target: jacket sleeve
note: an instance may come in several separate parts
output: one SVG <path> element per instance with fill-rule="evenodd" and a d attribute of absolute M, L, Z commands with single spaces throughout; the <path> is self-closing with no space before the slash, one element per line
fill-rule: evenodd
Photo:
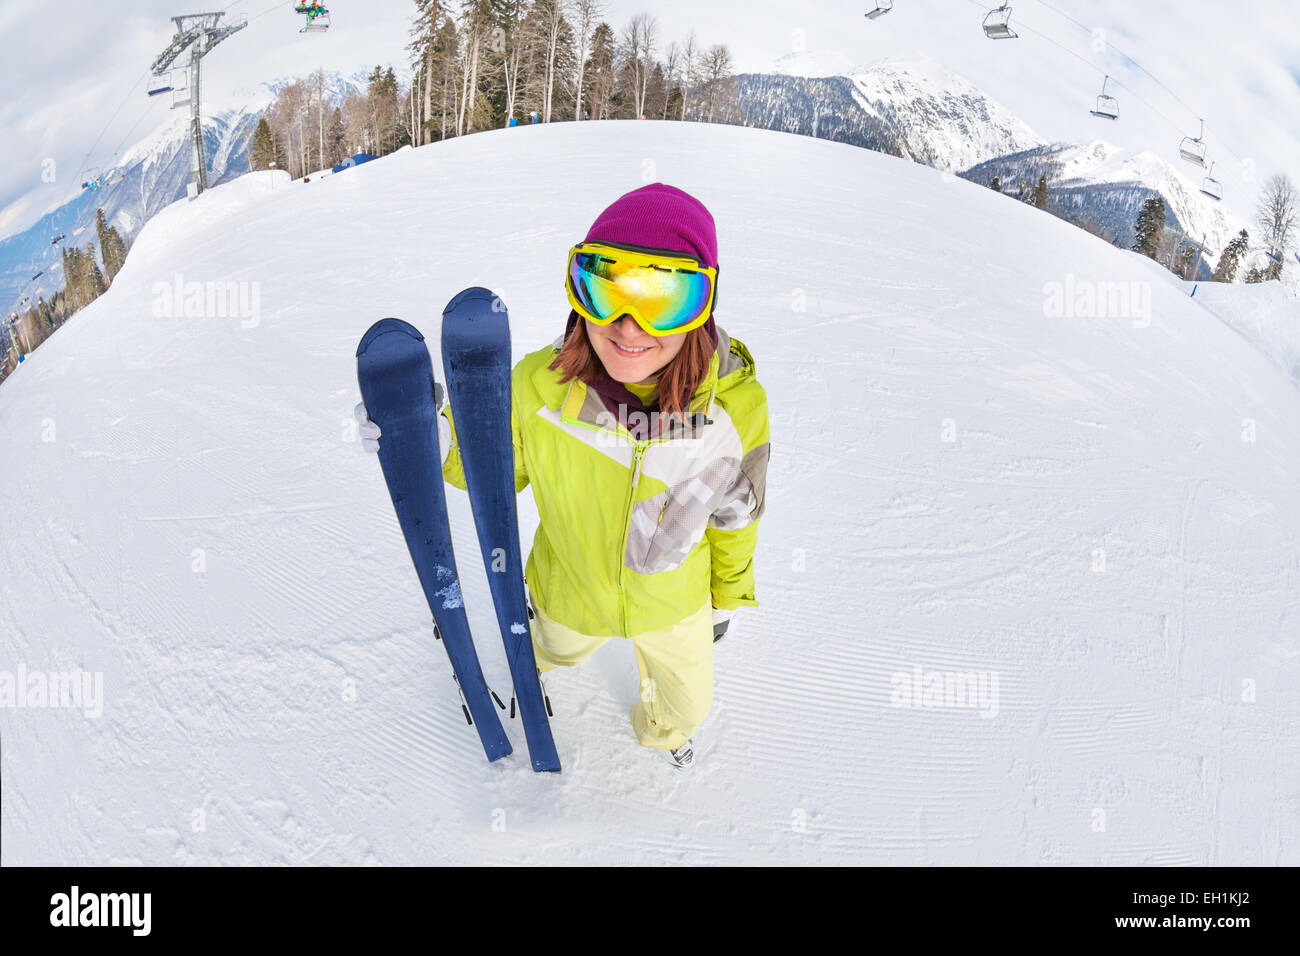
<path fill-rule="evenodd" d="M 757 541 L 757 525 L 765 510 L 766 475 L 769 456 L 769 430 L 766 397 L 757 381 L 746 386 L 747 397 L 728 408 L 742 440 L 743 456 L 733 484 L 711 517 L 705 533 L 711 549 L 711 592 L 713 607 L 721 609 L 733 609 L 743 606 L 756 606 L 753 558 Z"/>
<path fill-rule="evenodd" d="M 450 404 L 446 403 L 440 413 L 444 416 L 451 428 L 450 448 L 446 459 L 443 464 L 443 475 L 446 482 L 462 490 L 467 490 L 467 487 L 454 420 L 452 416 Z M 520 430 L 517 417 L 513 408 L 511 417 L 516 494 L 527 486 L 529 480 L 523 455 Z"/>

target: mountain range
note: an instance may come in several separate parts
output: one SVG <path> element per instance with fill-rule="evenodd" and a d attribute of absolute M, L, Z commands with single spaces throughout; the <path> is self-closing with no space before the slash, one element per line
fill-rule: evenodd
<path fill-rule="evenodd" d="M 1049 184 L 1049 209 L 1076 222 L 1087 221 L 1114 242 L 1129 246 L 1136 214 L 1145 198 L 1164 195 L 1171 229 L 1204 242 L 1208 264 L 1244 223 L 1199 191 L 1199 182 L 1154 153 L 1126 151 L 1100 140 L 1085 144 L 1048 143 L 1020 118 L 963 77 L 928 57 L 893 58 L 858 67 L 838 56 L 799 51 L 778 59 L 771 72 L 737 76 L 737 103 L 720 117 L 728 122 L 833 140 L 898 156 L 987 185 L 996 175 L 1013 195 L 1021 179 L 1030 187 L 1043 175 Z M 21 296 L 48 295 L 63 285 L 60 259 L 50 238 L 62 232 L 78 246 L 94 238 L 93 221 L 97 205 L 123 234 L 130 237 L 155 213 L 184 196 L 188 178 L 187 117 L 179 110 L 146 138 L 129 149 L 116 165 L 124 174 L 120 183 L 76 196 L 19 234 L 0 240 L 0 301 L 18 306 Z M 247 149 L 258 118 L 291 78 L 282 78 L 221 99 L 207 98 L 204 128 L 212 185 L 248 171 Z M 331 100 L 339 103 L 350 89 L 365 88 L 365 73 L 328 75 Z"/>

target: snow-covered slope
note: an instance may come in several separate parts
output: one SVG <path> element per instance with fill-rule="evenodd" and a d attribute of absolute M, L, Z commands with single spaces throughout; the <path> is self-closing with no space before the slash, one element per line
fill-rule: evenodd
<path fill-rule="evenodd" d="M 102 672 L 102 716 L 70 708 L 1 707 L 4 863 L 923 863 L 1300 864 L 1300 780 L 1293 743 L 1300 728 L 1300 388 L 1148 261 L 973 184 L 870 151 L 762 130 L 649 121 L 565 124 L 492 131 L 394 155 L 305 186 L 257 173 L 170 208 L 146 225 L 119 280 L 0 385 L 0 672 Z M 724 289 L 719 322 L 751 348 L 771 404 L 773 453 L 757 563 L 759 602 L 717 649 L 715 710 L 697 738 L 701 762 L 687 775 L 637 745 L 626 716 L 639 691 L 630 646 L 615 641 L 582 667 L 547 679 L 564 774 L 533 775 L 514 724 L 515 757 L 489 766 L 460 710 L 376 462 L 352 441 L 356 341 L 378 316 L 404 316 L 436 343 L 440 308 L 465 285 L 492 285 L 511 307 L 516 357 L 554 339 L 569 312 L 559 282 L 566 250 L 610 200 L 644 180 L 653 177 L 698 193 L 719 222 Z M 510 686 L 465 495 L 449 496 L 470 618 L 490 682 Z M 233 282 L 244 306 L 226 315 L 183 284 Z M 1120 314 L 1102 312 L 1106 296 L 1107 283 L 1126 293 Z M 527 490 L 520 497 L 524 541 L 537 517 Z M 968 680 L 982 694 L 964 699 L 946 680 Z"/>
<path fill-rule="evenodd" d="M 1200 283 L 1195 285 L 1194 301 L 1210 311 L 1239 333 L 1270 359 L 1300 387 L 1300 294 L 1277 280 L 1255 284 L 1226 285 L 1219 283 Z M 1188 291 L 1192 292 L 1193 284 L 1187 283 Z"/>

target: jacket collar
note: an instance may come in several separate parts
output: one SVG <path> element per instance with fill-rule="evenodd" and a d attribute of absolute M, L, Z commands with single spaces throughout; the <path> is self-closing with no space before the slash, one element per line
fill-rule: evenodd
<path fill-rule="evenodd" d="M 720 327 L 715 327 L 718 341 L 706 376 L 694 393 L 685 422 L 674 422 L 663 438 L 695 438 L 709 422 L 717 393 L 753 375 L 753 360 L 744 345 L 731 337 Z M 558 372 L 549 368 L 548 362 L 540 365 L 532 375 L 532 383 L 547 407 L 561 412 L 562 419 L 613 431 L 619 428 L 607 411 L 599 395 L 578 379 L 561 385 Z M 563 334 L 552 343 L 552 355 L 557 354 L 565 339 Z"/>

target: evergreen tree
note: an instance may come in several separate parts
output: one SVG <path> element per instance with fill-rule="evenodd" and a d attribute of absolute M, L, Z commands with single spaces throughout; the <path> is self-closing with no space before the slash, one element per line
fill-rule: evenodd
<path fill-rule="evenodd" d="M 1211 277 L 1212 281 L 1230 283 L 1235 281 L 1237 271 L 1241 261 L 1247 250 L 1249 243 L 1249 237 L 1246 229 L 1242 229 L 1225 247 Z"/>
<path fill-rule="evenodd" d="M 326 165 L 334 166 L 346 159 L 349 154 L 346 148 L 346 132 L 341 108 L 335 108 L 332 112 L 326 134 Z"/>
<path fill-rule="evenodd" d="M 1252 266 L 1247 272 L 1245 276 L 1244 281 L 1251 284 L 1263 282 L 1266 278 L 1266 273 L 1257 268 Z"/>
<path fill-rule="evenodd" d="M 1133 249 L 1154 260 L 1162 244 L 1166 215 L 1164 197 L 1156 196 L 1146 200 L 1142 206 L 1137 219 Z"/>
<path fill-rule="evenodd" d="M 1040 176 L 1038 183 L 1033 189 L 1031 195 L 1031 201 L 1034 206 L 1039 209 L 1045 209 L 1048 199 L 1048 188 L 1045 176 Z"/>
<path fill-rule="evenodd" d="M 106 287 L 103 275 L 96 258 L 94 241 L 87 244 L 86 261 L 86 275 L 90 301 L 92 301 L 104 292 Z"/>
<path fill-rule="evenodd" d="M 271 163 L 277 161 L 277 151 L 275 138 L 265 115 L 260 118 L 252 138 L 249 153 L 249 162 L 250 170 L 265 170 L 271 168 Z"/>
<path fill-rule="evenodd" d="M 591 41 L 592 46 L 588 68 L 590 80 L 589 91 L 586 98 L 591 119 L 608 119 L 614 116 L 619 104 L 619 93 L 615 68 L 617 55 L 617 43 L 613 27 L 603 20 L 594 30 Z"/>
<path fill-rule="evenodd" d="M 990 184 L 990 188 L 995 191 L 1001 192 L 1002 188 L 1001 183 L 999 177 L 995 176 Z"/>
<path fill-rule="evenodd" d="M 108 225 L 102 208 L 98 208 L 96 214 L 96 229 L 99 240 L 104 266 L 105 279 L 109 285 L 125 263 L 127 246 L 115 227 Z"/>

